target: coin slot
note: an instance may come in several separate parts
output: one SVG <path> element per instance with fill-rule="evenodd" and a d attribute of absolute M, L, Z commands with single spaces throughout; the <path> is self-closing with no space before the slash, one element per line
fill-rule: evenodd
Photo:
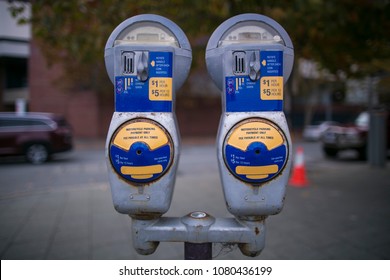
<path fill-rule="evenodd" d="M 134 72 L 134 65 L 135 61 L 134 56 L 134 52 L 123 52 L 122 55 L 122 70 L 123 74 L 127 75 L 135 73 Z"/>
<path fill-rule="evenodd" d="M 246 52 L 240 51 L 233 53 L 233 73 L 236 75 L 245 74 L 246 70 L 245 53 Z"/>

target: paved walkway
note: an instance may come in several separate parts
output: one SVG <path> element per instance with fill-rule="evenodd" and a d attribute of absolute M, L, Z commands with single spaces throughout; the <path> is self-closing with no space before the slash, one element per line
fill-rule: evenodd
<path fill-rule="evenodd" d="M 19 169 L 19 184 L 27 187 L 24 191 L 0 196 L 0 251 L 1 259 L 183 259 L 183 243 L 162 243 L 154 255 L 148 256 L 137 255 L 133 249 L 130 231 L 131 221 L 127 216 L 119 214 L 113 209 L 109 186 L 105 176 L 105 161 L 101 156 L 103 152 L 99 143 L 92 146 L 87 143 L 77 146 L 89 160 L 66 161 L 35 167 L 32 172 L 27 164 L 0 165 L 1 188 L 13 187 L 7 179 L 12 173 L 13 168 Z M 385 169 L 370 168 L 365 162 L 349 160 L 340 160 L 328 161 L 321 158 L 315 148 L 304 145 L 306 165 L 310 186 L 306 188 L 297 188 L 288 186 L 285 206 L 281 214 L 267 218 L 267 228 L 266 247 L 258 259 L 390 259 L 390 172 L 389 163 Z M 166 216 L 183 216 L 191 211 L 203 210 L 216 217 L 224 217 L 229 216 L 225 206 L 219 179 L 214 147 L 208 144 L 189 145 L 185 144 L 183 148 L 172 205 Z M 215 243 L 213 250 L 215 259 L 247 259 L 234 247 L 224 247 Z M 35 187 L 40 178 L 33 181 L 28 177 L 34 174 L 50 178 L 53 182 L 62 181 L 60 188 Z M 88 177 L 78 182 L 80 172 Z"/>

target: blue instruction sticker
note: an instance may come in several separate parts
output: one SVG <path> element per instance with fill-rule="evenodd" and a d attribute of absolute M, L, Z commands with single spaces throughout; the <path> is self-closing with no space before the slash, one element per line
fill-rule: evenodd
<path fill-rule="evenodd" d="M 140 81 L 136 75 L 131 75 L 115 76 L 115 108 L 117 112 L 172 112 L 173 89 L 172 84 L 172 70 L 173 64 L 171 52 L 149 52 L 147 65 L 148 71 L 148 79 L 145 81 Z"/>
<path fill-rule="evenodd" d="M 228 112 L 248 112 L 271 111 L 283 111 L 283 51 L 260 51 L 260 80 L 253 81 L 247 76 L 229 76 L 225 78 L 226 110 Z"/>

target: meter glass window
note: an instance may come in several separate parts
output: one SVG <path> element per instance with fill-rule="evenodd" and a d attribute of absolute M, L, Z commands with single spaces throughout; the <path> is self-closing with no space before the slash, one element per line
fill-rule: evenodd
<path fill-rule="evenodd" d="M 267 44 L 276 43 L 284 45 L 285 44 L 279 33 L 275 29 L 268 25 L 262 22 L 254 21 L 244 21 L 246 22 L 241 22 L 233 26 L 226 31 L 221 38 L 218 45 L 219 46 L 241 43 L 256 43 Z"/>
<path fill-rule="evenodd" d="M 115 40 L 115 45 L 124 44 L 146 44 L 153 45 L 153 44 L 174 46 L 179 48 L 179 43 L 177 39 L 173 33 L 169 29 L 162 25 L 158 23 L 152 22 L 140 22 L 131 25 L 124 29 L 119 35 L 116 41 Z"/>

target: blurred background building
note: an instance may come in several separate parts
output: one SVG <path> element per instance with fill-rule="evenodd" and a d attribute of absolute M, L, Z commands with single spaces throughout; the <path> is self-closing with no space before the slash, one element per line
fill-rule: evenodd
<path fill-rule="evenodd" d="M 386 32 L 390 27 L 390 4 L 386 1 L 279 1 L 272 3 L 261 1 L 218 0 L 189 2 L 182 0 L 160 1 L 113 1 L 109 3 L 93 0 L 45 1 L 10 1 L 0 0 L 0 111 L 12 111 L 21 110 L 58 113 L 65 116 L 72 126 L 76 137 L 105 138 L 114 107 L 113 90 L 105 71 L 103 53 L 106 40 L 115 26 L 126 18 L 142 13 L 155 13 L 168 17 L 179 25 L 189 37 L 193 50 L 193 62 L 190 76 L 182 89 L 178 92 L 176 100 L 176 112 L 182 137 L 215 137 L 221 111 L 220 93 L 207 74 L 204 61 L 204 52 L 209 36 L 218 25 L 229 17 L 241 13 L 252 12 L 265 14 L 280 22 L 290 34 L 294 44 L 296 57 L 294 71 L 285 89 L 285 111 L 295 136 L 299 136 L 304 126 L 319 121 L 347 121 L 369 106 L 389 103 L 389 76 L 390 44 Z"/>
<path fill-rule="evenodd" d="M 11 111 L 16 110 L 17 103 L 22 111 L 24 107 L 29 101 L 28 76 L 28 62 L 30 55 L 30 51 L 31 29 L 29 25 L 18 25 L 16 19 L 12 17 L 8 9 L 9 4 L 5 1 L 0 1 L 0 111 Z M 29 16 L 30 10 L 26 8 L 25 12 L 26 16 Z"/>

